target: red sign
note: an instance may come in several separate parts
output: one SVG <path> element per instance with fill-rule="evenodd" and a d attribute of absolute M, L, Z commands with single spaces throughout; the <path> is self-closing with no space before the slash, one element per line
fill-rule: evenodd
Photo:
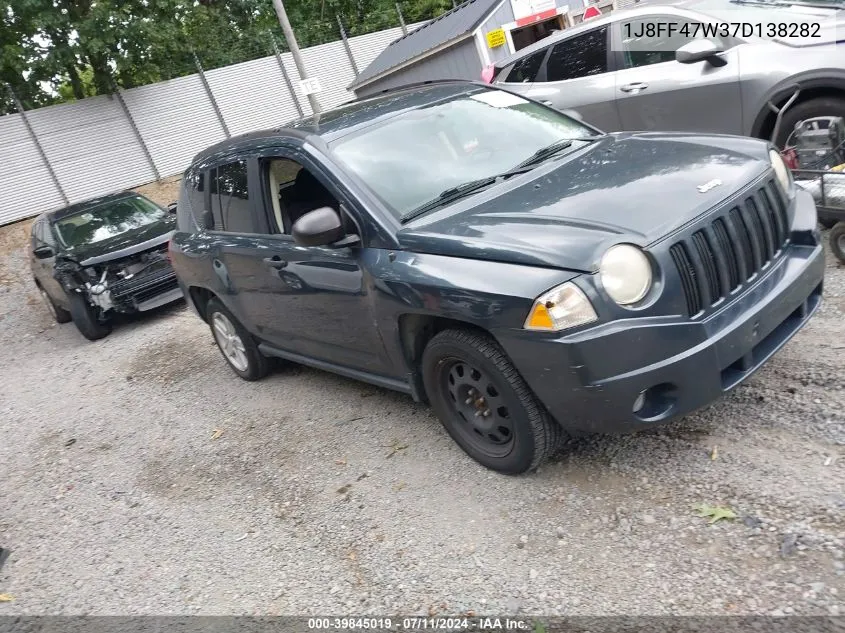
<path fill-rule="evenodd" d="M 600 10 L 595 6 L 590 6 L 586 8 L 581 20 L 587 21 L 586 20 L 601 16 L 602 14 Z"/>
<path fill-rule="evenodd" d="M 518 28 L 532 24 L 541 21 L 553 18 L 557 15 L 557 10 L 553 8 L 542 12 L 519 19 L 515 22 Z"/>

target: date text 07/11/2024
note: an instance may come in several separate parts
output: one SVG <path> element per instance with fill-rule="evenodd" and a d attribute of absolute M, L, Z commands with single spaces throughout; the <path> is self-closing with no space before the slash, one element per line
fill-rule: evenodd
<path fill-rule="evenodd" d="M 535 627 L 531 621 L 522 619 L 489 617 L 406 617 L 398 618 L 358 617 L 308 618 L 307 626 L 309 631 L 369 630 L 391 630 L 407 632 L 422 631 L 473 631 L 478 633 L 486 631 L 533 631 Z"/>

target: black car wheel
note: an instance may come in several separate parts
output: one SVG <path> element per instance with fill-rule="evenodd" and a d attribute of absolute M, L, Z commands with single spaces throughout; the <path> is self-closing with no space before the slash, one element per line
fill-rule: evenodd
<path fill-rule="evenodd" d="M 782 148 L 793 133 L 795 125 L 800 121 L 816 117 L 835 116 L 845 117 L 845 100 L 835 97 L 819 97 L 799 103 L 787 109 L 783 116 L 775 143 L 777 147 Z"/>
<path fill-rule="evenodd" d="M 110 323 L 101 319 L 97 308 L 91 306 L 82 294 L 75 292 L 69 292 L 68 297 L 70 308 L 70 313 L 73 321 L 80 333 L 87 339 L 92 341 L 101 339 L 109 335 L 112 331 L 112 327 Z"/>
<path fill-rule="evenodd" d="M 46 290 L 37 282 L 36 286 L 46 307 L 55 321 L 60 324 L 70 322 L 72 318 L 71 313 L 56 304 L 55 302 Z"/>
<path fill-rule="evenodd" d="M 270 370 L 270 360 L 260 352 L 253 338 L 230 312 L 216 299 L 211 299 L 207 305 L 206 314 L 214 339 L 224 358 L 235 373 L 242 378 L 250 381 L 259 380 L 268 374 Z"/>
<path fill-rule="evenodd" d="M 842 262 L 845 263 L 845 222 L 839 222 L 830 230 L 829 237 L 829 242 L 831 250 L 836 257 Z"/>
<path fill-rule="evenodd" d="M 422 362 L 423 379 L 427 395 L 435 412 L 451 436 L 467 454 L 486 467 L 505 474 L 519 474 L 533 470 L 560 445 L 564 430 L 550 417 L 496 342 L 487 336 L 464 330 L 444 330 L 431 339 L 424 352 Z"/>

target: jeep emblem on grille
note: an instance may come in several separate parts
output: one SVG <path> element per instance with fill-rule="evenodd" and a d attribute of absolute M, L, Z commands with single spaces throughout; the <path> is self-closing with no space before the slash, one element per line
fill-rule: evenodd
<path fill-rule="evenodd" d="M 706 183 L 698 186 L 697 188 L 700 193 L 705 193 L 721 185 L 722 181 L 718 179 L 714 179 Z"/>

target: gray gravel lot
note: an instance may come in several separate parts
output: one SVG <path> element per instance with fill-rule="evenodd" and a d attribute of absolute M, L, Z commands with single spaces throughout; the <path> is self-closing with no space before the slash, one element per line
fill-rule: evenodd
<path fill-rule="evenodd" d="M 0 573 L 0 591 L 15 598 L 0 605 L 0 614 L 425 614 L 462 612 L 524 614 L 845 614 L 845 269 L 830 259 L 823 308 L 808 327 L 747 383 L 708 410 L 663 429 L 628 436 L 583 438 L 533 476 L 511 478 L 484 471 L 455 446 L 428 410 L 404 396 L 310 369 L 289 366 L 258 383 L 244 383 L 225 366 L 204 324 L 181 304 L 118 326 L 110 337 L 91 344 L 71 325 L 52 325 L 30 281 L 23 248 L 0 257 L 0 545 L 13 551 Z M 739 517 L 710 525 L 692 510 L 697 503 L 730 505 Z"/>

